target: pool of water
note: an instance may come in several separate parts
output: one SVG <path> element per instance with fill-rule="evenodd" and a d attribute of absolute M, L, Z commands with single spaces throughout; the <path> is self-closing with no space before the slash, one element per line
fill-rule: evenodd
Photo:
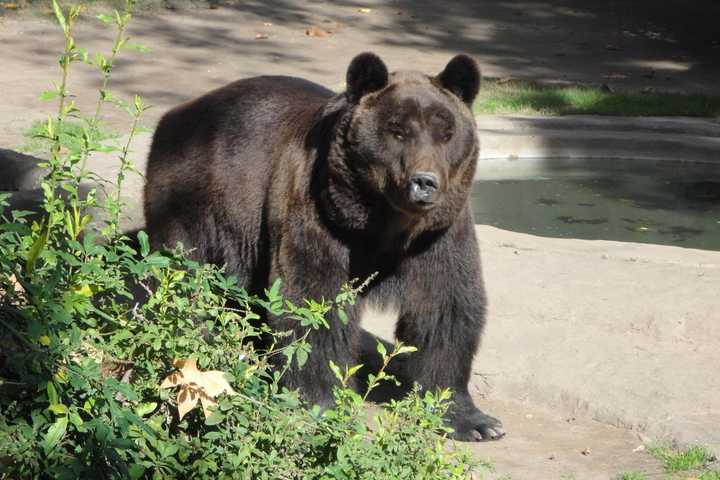
<path fill-rule="evenodd" d="M 514 231 L 549 237 L 595 239 L 662 244 L 720 251 L 720 164 L 602 159 L 583 160 L 575 159 L 511 160 L 480 160 L 477 177 L 472 194 L 475 222 Z"/>

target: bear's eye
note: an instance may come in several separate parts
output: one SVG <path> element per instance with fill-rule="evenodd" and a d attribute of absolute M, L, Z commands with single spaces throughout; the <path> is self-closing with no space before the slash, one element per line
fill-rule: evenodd
<path fill-rule="evenodd" d="M 405 129 L 398 123 L 392 122 L 388 125 L 388 129 L 391 135 L 396 139 L 400 141 L 405 140 L 407 135 Z"/>
<path fill-rule="evenodd" d="M 442 134 L 441 140 L 445 143 L 449 142 L 451 140 L 454 133 L 454 131 L 453 130 L 449 130 Z"/>

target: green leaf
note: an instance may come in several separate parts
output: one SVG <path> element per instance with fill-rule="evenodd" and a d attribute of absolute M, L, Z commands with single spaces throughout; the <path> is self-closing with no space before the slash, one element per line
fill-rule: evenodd
<path fill-rule="evenodd" d="M 146 467 L 141 464 L 135 464 L 128 467 L 128 472 L 131 479 L 131 480 L 135 480 L 140 479 L 143 475 L 146 469 Z"/>
<path fill-rule="evenodd" d="M 387 351 L 383 343 L 379 341 L 378 340 L 377 347 L 377 352 L 384 357 L 387 353 Z"/>
<path fill-rule="evenodd" d="M 49 406 L 48 410 L 58 415 L 66 415 L 70 412 L 69 411 L 68 407 L 62 404 L 58 403 L 54 403 Z"/>
<path fill-rule="evenodd" d="M 212 414 L 205 420 L 205 424 L 209 426 L 213 426 L 218 424 L 222 422 L 225 418 L 225 415 L 220 412 L 216 410 L 212 412 Z"/>
<path fill-rule="evenodd" d="M 281 285 L 281 281 L 278 277 L 273 283 L 269 291 L 266 291 L 268 299 L 271 303 L 276 299 L 279 297 L 279 292 Z"/>
<path fill-rule="evenodd" d="M 329 366 L 332 371 L 337 379 L 341 381 L 343 380 L 343 377 L 339 367 L 332 361 L 329 361 Z"/>
<path fill-rule="evenodd" d="M 125 47 L 126 48 L 138 51 L 138 52 L 145 53 L 150 52 L 149 48 L 141 44 L 126 44 Z"/>
<path fill-rule="evenodd" d="M 84 424 L 84 422 L 78 413 L 74 412 L 71 412 L 69 416 L 70 421 L 74 426 L 78 428 L 82 428 Z"/>
<path fill-rule="evenodd" d="M 343 324 L 343 325 L 347 325 L 349 321 L 349 320 L 346 313 L 344 309 L 340 308 L 339 307 L 337 312 L 340 320 Z"/>
<path fill-rule="evenodd" d="M 303 348 L 301 346 L 297 349 L 296 356 L 296 361 L 299 368 L 303 367 L 306 362 L 307 362 L 308 356 L 308 351 Z"/>
<path fill-rule="evenodd" d="M 359 364 L 348 369 L 346 377 L 351 377 L 357 373 L 363 366 L 363 364 Z"/>
<path fill-rule="evenodd" d="M 407 345 L 403 345 L 396 349 L 395 354 L 398 355 L 406 353 L 412 353 L 417 351 L 417 348 L 413 346 Z"/>
<path fill-rule="evenodd" d="M 93 296 L 95 292 L 93 291 L 94 289 L 89 285 L 85 284 L 81 286 L 77 286 L 73 287 L 73 290 L 75 294 L 88 298 L 92 297 Z"/>
<path fill-rule="evenodd" d="M 67 36 L 69 29 L 66 20 L 61 8 L 56 0 L 52 0 L 52 7 L 57 20 L 61 27 Z"/>
<path fill-rule="evenodd" d="M 47 228 L 43 228 L 41 233 L 30 248 L 26 262 L 25 269 L 28 275 L 33 271 L 36 261 L 39 255 L 45 246 L 47 242 L 49 233 Z"/>
<path fill-rule="evenodd" d="M 53 382 L 48 382 L 47 385 L 47 390 L 48 400 L 51 405 L 60 403 L 59 402 L 59 398 L 56 390 L 54 386 Z"/>
<path fill-rule="evenodd" d="M 96 16 L 96 18 L 104 23 L 109 24 L 111 24 L 115 22 L 115 18 L 113 16 L 106 14 L 100 14 Z"/>
<path fill-rule="evenodd" d="M 55 98 L 60 94 L 57 90 L 47 90 L 42 92 L 39 98 L 43 101 L 47 101 L 51 100 Z"/>
<path fill-rule="evenodd" d="M 46 454 L 50 452 L 60 441 L 64 436 L 66 432 L 68 423 L 68 418 L 64 416 L 57 419 L 56 422 L 51 425 L 43 439 L 42 446 Z"/>
<path fill-rule="evenodd" d="M 159 254 L 154 254 L 147 257 L 145 261 L 146 261 L 148 265 L 163 268 L 169 266 L 169 259 Z"/>
<path fill-rule="evenodd" d="M 140 252 L 143 257 L 146 257 L 148 254 L 150 249 L 148 236 L 145 231 L 140 230 L 137 235 L 137 238 L 140 245 Z"/>
<path fill-rule="evenodd" d="M 146 403 L 142 403 L 137 406 L 135 412 L 138 416 L 142 417 L 151 413 L 157 408 L 157 402 L 148 402 Z"/>

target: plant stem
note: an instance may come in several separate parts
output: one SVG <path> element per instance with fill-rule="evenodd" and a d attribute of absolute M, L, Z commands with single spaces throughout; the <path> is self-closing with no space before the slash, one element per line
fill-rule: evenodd
<path fill-rule="evenodd" d="M 117 177 L 116 205 L 115 208 L 113 221 L 113 233 L 117 235 L 119 227 L 121 212 L 121 200 L 122 184 L 125 176 L 125 172 L 129 169 L 128 155 L 130 146 L 138 127 L 140 117 L 142 114 L 142 110 L 138 109 L 134 116 L 129 135 L 125 144 L 120 158 L 121 162 L 120 170 Z"/>
<path fill-rule="evenodd" d="M 106 93 L 115 59 L 121 48 L 121 45 L 124 39 L 124 35 L 132 12 L 132 2 L 126 0 L 125 9 L 121 18 L 118 24 L 118 28 L 109 59 L 106 64 L 106 68 L 103 69 L 103 80 L 101 85 L 94 115 L 90 123 L 90 129 L 97 131 L 100 118 L 100 114 L 102 106 L 106 101 Z M 81 180 L 85 176 L 87 159 L 90 153 L 86 150 L 84 150 L 82 156 L 79 175 Z"/>

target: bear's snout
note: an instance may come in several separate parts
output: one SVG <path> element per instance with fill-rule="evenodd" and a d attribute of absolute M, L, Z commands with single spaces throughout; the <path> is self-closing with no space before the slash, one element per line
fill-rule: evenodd
<path fill-rule="evenodd" d="M 434 173 L 428 172 L 418 172 L 411 176 L 409 184 L 409 197 L 412 202 L 420 206 L 430 206 L 436 201 L 436 195 L 439 185 L 438 177 Z"/>

